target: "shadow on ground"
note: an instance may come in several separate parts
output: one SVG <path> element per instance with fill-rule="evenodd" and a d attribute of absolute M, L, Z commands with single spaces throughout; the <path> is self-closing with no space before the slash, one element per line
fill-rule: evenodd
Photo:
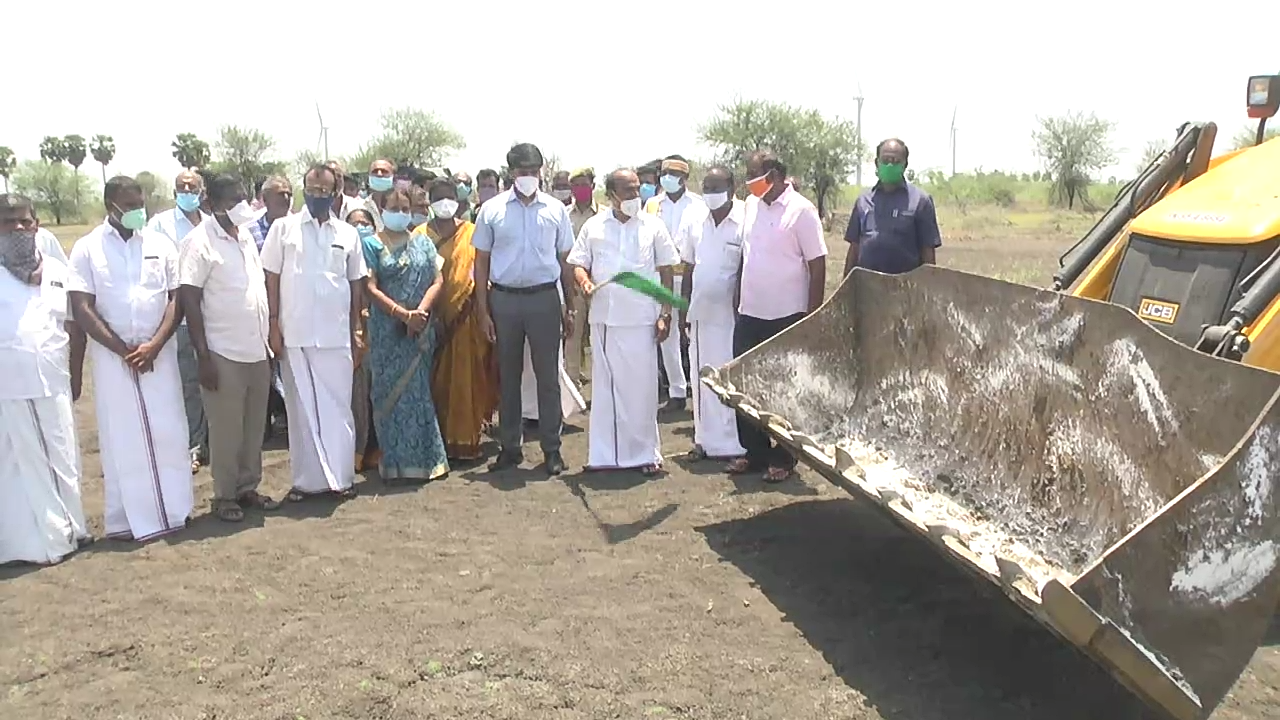
<path fill-rule="evenodd" d="M 698 528 L 715 551 L 754 580 L 755 584 L 832 666 L 846 684 L 860 693 L 885 718 L 895 720 L 1078 720 L 1082 718 L 1145 720 L 1156 717 L 1093 663 L 1032 621 L 995 589 L 949 565 L 925 543 L 899 529 L 872 508 L 848 499 L 796 502 L 753 517 Z"/>

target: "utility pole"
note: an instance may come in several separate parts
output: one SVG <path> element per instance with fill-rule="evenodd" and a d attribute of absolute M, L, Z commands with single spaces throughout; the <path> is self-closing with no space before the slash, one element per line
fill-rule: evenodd
<path fill-rule="evenodd" d="M 857 107 L 856 118 L 856 141 L 858 150 L 857 157 L 857 162 L 855 174 L 856 180 L 856 184 L 860 189 L 862 186 L 862 172 L 864 160 L 864 149 L 862 137 L 862 112 L 864 100 L 862 93 L 861 87 L 859 82 L 857 93 L 855 99 Z"/>

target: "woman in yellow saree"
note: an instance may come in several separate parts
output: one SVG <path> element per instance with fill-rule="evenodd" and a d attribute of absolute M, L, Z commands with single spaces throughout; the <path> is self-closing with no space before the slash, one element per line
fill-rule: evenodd
<path fill-rule="evenodd" d="M 416 230 L 433 241 L 442 260 L 443 287 L 436 306 L 436 314 L 444 328 L 433 368 L 432 395 L 449 459 L 460 461 L 482 459 L 481 442 L 482 429 L 495 413 L 498 403 L 498 376 L 492 346 L 480 331 L 474 312 L 473 296 L 475 251 L 471 243 L 474 227 L 472 223 L 455 217 L 459 208 L 456 185 L 449 178 L 438 178 L 428 188 L 433 218 Z"/>

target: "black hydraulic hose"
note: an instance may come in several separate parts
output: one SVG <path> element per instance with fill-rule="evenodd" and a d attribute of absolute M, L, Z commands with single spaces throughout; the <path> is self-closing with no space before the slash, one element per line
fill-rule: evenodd
<path fill-rule="evenodd" d="M 1112 205 L 1079 242 L 1060 259 L 1061 269 L 1053 277 L 1052 290 L 1059 291 L 1071 286 L 1132 218 L 1144 210 L 1155 200 L 1159 198 L 1184 170 L 1188 159 L 1197 146 L 1202 125 L 1188 123 L 1183 126 L 1173 146 L 1152 163 L 1136 178 L 1121 189 Z M 1068 254 L 1072 259 L 1066 261 Z"/>
<path fill-rule="evenodd" d="M 1232 307 L 1229 312 L 1230 318 L 1229 324 L 1234 325 L 1233 329 L 1239 329 L 1251 325 L 1280 292 L 1280 262 L 1272 261 Z"/>

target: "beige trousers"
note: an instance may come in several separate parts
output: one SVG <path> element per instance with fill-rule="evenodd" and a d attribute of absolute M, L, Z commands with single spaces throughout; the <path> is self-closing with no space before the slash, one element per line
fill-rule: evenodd
<path fill-rule="evenodd" d="M 582 372 L 585 358 L 585 343 L 589 328 L 587 321 L 587 300 L 575 289 L 571 300 L 572 309 L 576 311 L 571 337 L 565 341 L 565 363 L 566 371 L 574 383 L 583 383 L 585 378 Z"/>
<path fill-rule="evenodd" d="M 268 360 L 251 363 L 239 363 L 210 352 L 218 377 L 217 391 L 201 388 L 209 429 L 210 463 L 214 484 L 214 501 L 232 501 L 249 492 L 257 491 L 262 475 L 262 449 L 271 379 L 271 368 Z"/>

